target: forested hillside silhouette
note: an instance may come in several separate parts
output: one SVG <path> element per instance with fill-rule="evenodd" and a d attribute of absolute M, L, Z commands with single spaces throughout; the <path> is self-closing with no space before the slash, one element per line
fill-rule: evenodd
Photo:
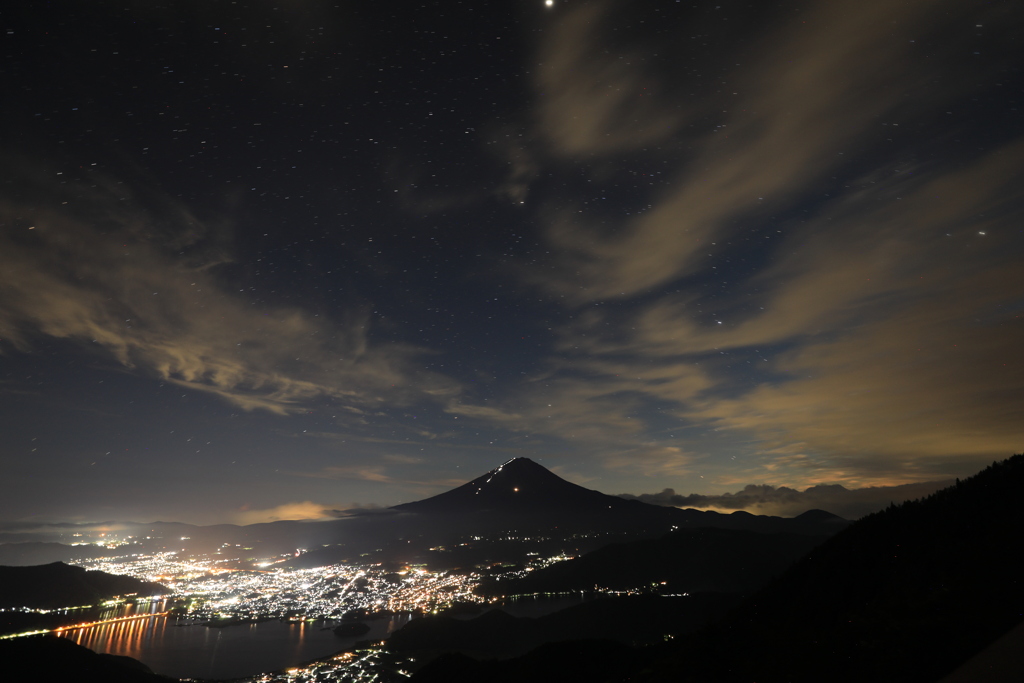
<path fill-rule="evenodd" d="M 661 683 L 811 681 L 935 682 L 1024 620 L 1024 587 L 1018 557 L 1024 523 L 1024 455 L 1015 455 L 924 499 L 899 504 L 865 517 L 823 543 L 716 624 L 663 645 L 639 649 L 606 651 L 605 668 L 589 674 L 586 680 Z M 556 680 L 546 675 L 570 670 L 573 649 L 549 646 L 522 659 L 496 663 L 472 663 L 461 657 L 457 660 L 460 671 L 492 682 L 511 680 L 529 670 L 531 681 Z M 444 660 L 423 669 L 413 680 L 445 680 Z"/>

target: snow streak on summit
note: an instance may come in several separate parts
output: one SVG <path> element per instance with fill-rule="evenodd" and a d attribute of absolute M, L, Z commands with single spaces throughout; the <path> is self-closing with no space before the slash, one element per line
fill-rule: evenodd
<path fill-rule="evenodd" d="M 486 511 L 501 512 L 529 511 L 538 512 L 547 509 L 572 510 L 582 512 L 633 507 L 627 501 L 570 483 L 530 459 L 521 457 L 512 459 L 481 476 L 452 490 L 427 499 L 393 507 L 399 511 L 445 513 Z"/>

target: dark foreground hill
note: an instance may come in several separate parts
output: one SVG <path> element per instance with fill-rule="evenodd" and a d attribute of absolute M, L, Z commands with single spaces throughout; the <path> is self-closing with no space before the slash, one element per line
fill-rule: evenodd
<path fill-rule="evenodd" d="M 719 617 L 739 600 L 733 595 L 708 593 L 692 596 L 663 596 L 651 595 L 599 599 L 579 604 L 538 618 L 514 617 L 499 609 L 489 611 L 475 618 L 466 620 L 443 616 L 431 616 L 411 621 L 388 639 L 388 650 L 400 653 L 458 652 L 482 658 L 504 658 L 523 654 L 545 643 L 584 639 L 603 639 L 631 645 L 646 644 L 661 641 L 666 637 L 692 632 Z"/>
<path fill-rule="evenodd" d="M 0 608 L 23 607 L 50 609 L 64 607 L 94 605 L 117 596 L 137 595 L 142 596 L 161 595 L 170 592 L 166 588 L 158 584 L 142 581 L 131 577 L 108 574 L 100 571 L 88 571 L 82 568 L 56 562 L 47 565 L 10 567 L 0 565 Z"/>
<path fill-rule="evenodd" d="M 747 592 L 762 586 L 823 541 L 824 537 L 795 534 L 769 534 L 713 528 L 677 530 L 661 538 L 613 544 L 569 561 L 561 562 L 531 573 L 524 578 L 483 584 L 478 592 L 488 595 L 518 595 L 538 593 L 556 593 L 593 590 L 597 587 L 612 590 L 629 590 L 657 585 L 664 593 Z"/>
<path fill-rule="evenodd" d="M 654 680 L 683 680 L 674 675 L 686 669 L 690 680 L 746 680 L 755 675 L 761 680 L 813 681 L 827 670 L 832 681 L 935 681 L 1024 620 L 1024 581 L 1019 569 L 1019 540 L 1024 530 L 1024 510 L 1019 503 L 1024 492 L 1024 455 L 1018 455 L 920 501 L 911 501 L 868 516 L 818 548 L 737 611 L 721 631 L 681 649 L 660 664 Z M 713 657 L 738 646 L 750 655 L 732 664 L 725 679 Z M 693 666 L 698 649 L 701 668 Z"/>
<path fill-rule="evenodd" d="M 585 679 L 590 681 L 701 682 L 760 681 L 935 682 L 1024 620 L 1024 582 L 1019 571 L 1018 548 L 1024 527 L 1024 455 L 1017 455 L 923 500 L 909 502 L 863 518 L 816 549 L 716 625 L 664 645 L 640 649 L 604 650 L 603 665 Z M 491 665 L 456 656 L 427 666 L 413 678 L 418 681 L 450 680 L 446 667 L 457 667 L 463 680 L 512 681 L 526 676 L 535 683 L 557 679 L 557 672 L 570 670 L 576 648 L 552 645 L 515 660 Z"/>
<path fill-rule="evenodd" d="M 0 640 L 0 676 L 2 680 L 17 683 L 175 683 L 177 679 L 156 675 L 142 663 L 131 658 L 106 654 L 98 654 L 67 639 L 52 636 Z"/>

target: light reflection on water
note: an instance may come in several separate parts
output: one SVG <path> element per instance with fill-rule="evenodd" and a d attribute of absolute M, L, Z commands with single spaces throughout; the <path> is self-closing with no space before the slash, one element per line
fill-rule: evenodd
<path fill-rule="evenodd" d="M 391 618 L 368 621 L 371 631 L 360 637 L 341 638 L 334 635 L 327 623 L 311 622 L 284 623 L 276 620 L 257 623 L 211 628 L 171 617 L 156 616 L 119 621 L 63 631 L 61 635 L 97 652 L 131 657 L 140 660 L 157 673 L 180 678 L 238 678 L 292 667 L 351 648 L 357 640 L 382 640 L 406 624 L 413 617 L 402 613 Z M 527 598 L 509 602 L 499 608 L 513 615 L 536 617 L 586 601 L 581 597 L 559 597 L 555 598 Z M 128 616 L 162 613 L 170 604 L 165 601 L 124 606 L 103 612 L 100 619 L 115 619 Z M 458 615 L 464 619 L 474 618 L 477 614 Z"/>
<path fill-rule="evenodd" d="M 133 657 L 143 662 L 157 673 L 174 677 L 219 678 L 235 678 L 288 668 L 350 648 L 358 640 L 382 640 L 409 621 L 409 615 L 398 615 L 392 618 L 369 621 L 370 633 L 354 638 L 336 637 L 328 624 L 311 622 L 285 623 L 278 620 L 216 628 L 210 628 L 171 618 L 158 616 L 122 621 L 66 631 L 61 634 L 97 652 Z M 128 612 L 119 610 L 106 618 L 125 616 Z"/>
<path fill-rule="evenodd" d="M 97 621 L 120 619 L 111 623 L 101 623 L 95 626 L 61 631 L 61 635 L 67 637 L 84 646 L 97 651 L 119 655 L 136 656 L 130 653 L 140 650 L 142 640 L 153 637 L 155 629 L 162 629 L 166 622 L 166 618 L 155 616 L 147 618 L 123 619 L 126 617 L 139 616 L 147 614 L 158 614 L 167 610 L 167 601 L 130 604 L 102 611 Z"/>

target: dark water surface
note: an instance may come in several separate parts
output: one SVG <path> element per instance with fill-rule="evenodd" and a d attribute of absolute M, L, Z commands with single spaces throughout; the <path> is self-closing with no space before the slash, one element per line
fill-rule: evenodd
<path fill-rule="evenodd" d="M 62 635 L 97 652 L 128 656 L 140 660 L 157 673 L 174 677 L 221 679 L 245 677 L 295 666 L 351 648 L 357 640 L 380 640 L 409 621 L 409 615 L 399 615 L 392 618 L 369 621 L 370 633 L 357 637 L 343 638 L 335 636 L 331 629 L 324 630 L 325 623 L 288 623 L 273 621 L 213 628 L 159 616 L 99 625 L 87 628 L 65 631 Z"/>
<path fill-rule="evenodd" d="M 211 628 L 170 617 L 158 616 L 120 621 L 64 631 L 62 635 L 97 652 L 128 656 L 141 661 L 157 673 L 180 678 L 232 679 L 289 668 L 351 648 L 357 640 L 382 640 L 406 624 L 413 617 L 404 613 L 391 618 L 368 621 L 370 632 L 358 637 L 342 638 L 335 636 L 328 623 L 312 622 L 285 623 L 276 620 L 257 623 Z M 499 608 L 515 616 L 537 617 L 584 601 L 579 597 L 527 598 L 509 602 Z M 167 604 L 155 602 L 139 608 L 131 605 L 105 613 L 102 618 L 111 619 L 147 613 L 158 614 L 166 609 Z M 460 617 L 472 618 L 475 614 Z"/>

